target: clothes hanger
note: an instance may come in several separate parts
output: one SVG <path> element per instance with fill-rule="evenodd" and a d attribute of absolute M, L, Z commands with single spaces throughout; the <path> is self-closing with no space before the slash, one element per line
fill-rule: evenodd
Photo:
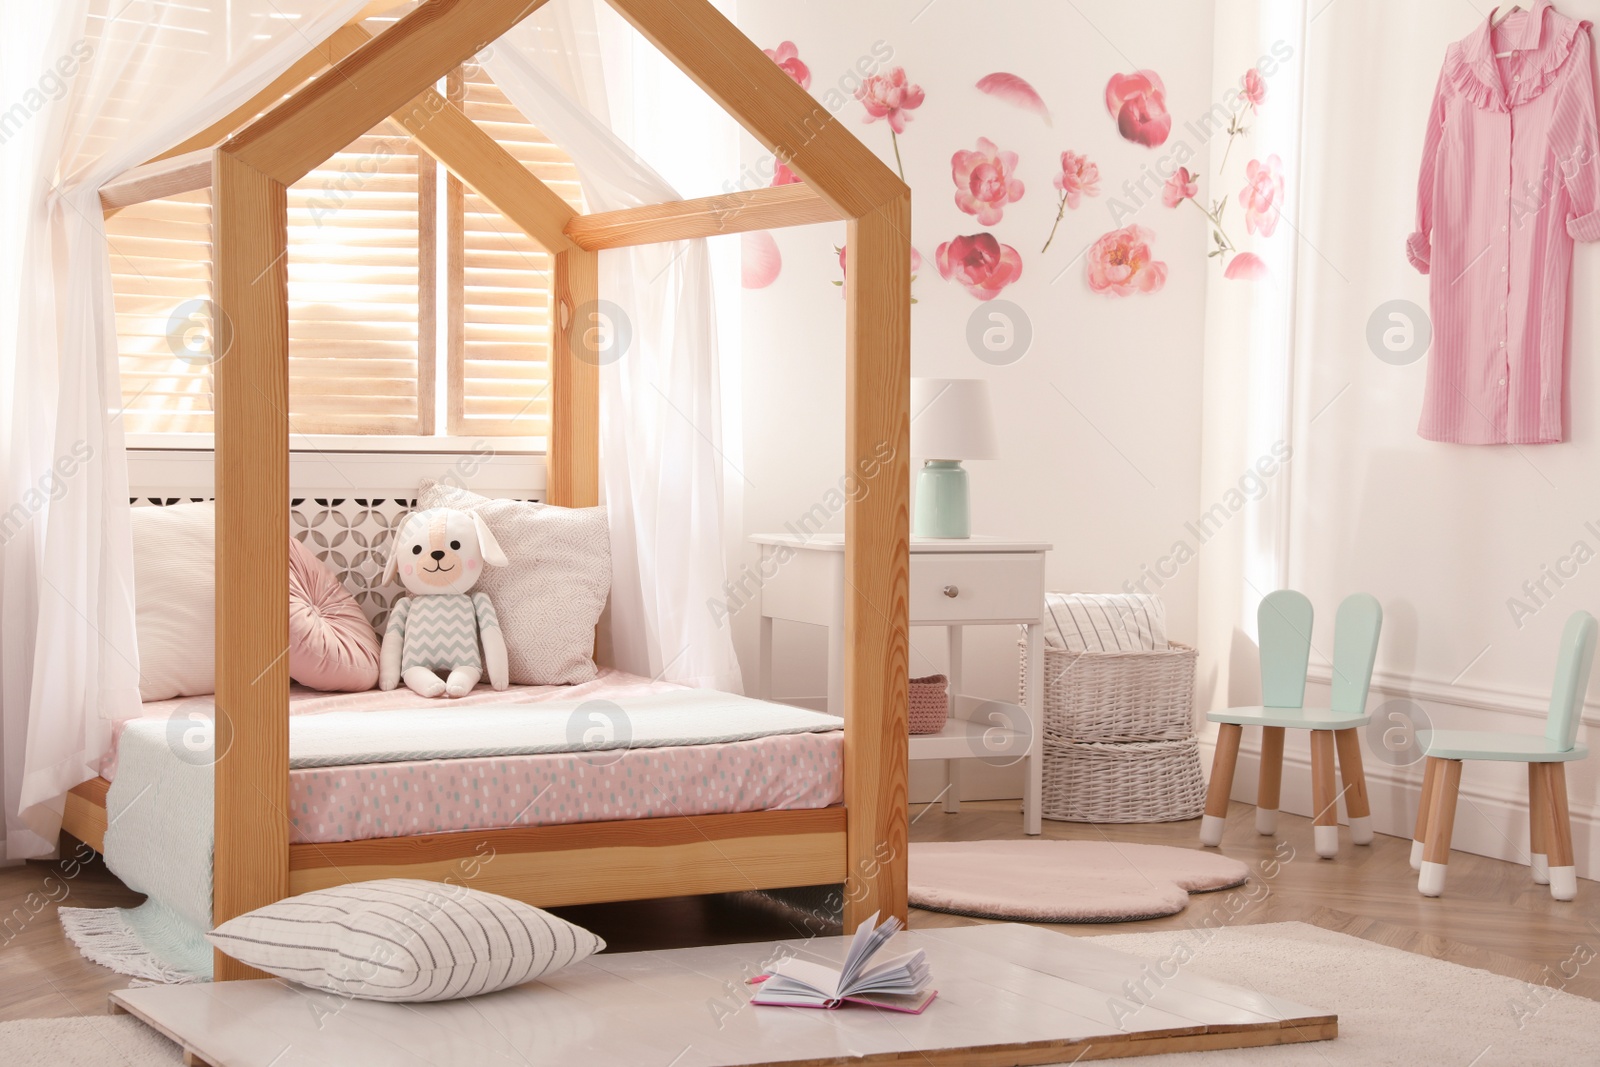
<path fill-rule="evenodd" d="M 1514 4 L 1503 13 L 1498 14 L 1491 18 L 1490 29 L 1496 28 L 1512 15 L 1523 10 L 1520 6 Z M 1515 50 L 1509 50 L 1504 52 L 1496 53 L 1495 58 L 1506 58 L 1512 56 Z"/>

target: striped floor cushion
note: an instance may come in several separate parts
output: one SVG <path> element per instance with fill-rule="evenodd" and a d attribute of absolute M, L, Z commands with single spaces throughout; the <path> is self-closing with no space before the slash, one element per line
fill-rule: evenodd
<path fill-rule="evenodd" d="M 473 996 L 528 982 L 582 960 L 606 947 L 596 935 L 528 904 L 462 886 L 420 880 L 384 879 L 357 883 L 290 897 L 229 920 L 207 935 L 214 946 L 243 963 L 296 983 L 354 998 L 399 1002 L 428 1002 Z"/>

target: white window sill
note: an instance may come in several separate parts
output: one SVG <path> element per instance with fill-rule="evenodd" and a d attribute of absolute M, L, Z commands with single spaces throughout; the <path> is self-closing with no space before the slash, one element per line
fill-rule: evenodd
<path fill-rule="evenodd" d="M 501 456 L 543 456 L 548 448 L 545 437 L 457 436 L 290 434 L 289 445 L 290 453 L 391 453 L 454 454 L 471 453 Z M 213 450 L 213 435 L 190 433 L 131 433 L 126 435 L 125 444 L 130 451 L 209 452 Z"/>
<path fill-rule="evenodd" d="M 364 444 L 377 438 L 315 438 L 315 447 L 290 449 L 289 482 L 292 497 L 412 498 L 424 477 L 490 496 L 542 501 L 547 485 L 546 457 L 541 452 L 509 451 L 503 438 L 456 439 L 422 438 L 386 439 L 384 449 L 352 448 L 354 441 Z M 207 498 L 215 493 L 215 463 L 209 435 L 180 435 L 186 438 L 182 447 L 153 447 L 149 440 L 128 441 L 129 495 L 138 498 Z"/>

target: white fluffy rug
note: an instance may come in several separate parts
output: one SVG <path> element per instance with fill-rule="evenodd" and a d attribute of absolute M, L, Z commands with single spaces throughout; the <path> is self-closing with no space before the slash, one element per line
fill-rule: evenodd
<path fill-rule="evenodd" d="M 1144 919 L 1177 914 L 1189 904 L 1189 892 L 1205 892 L 1242 885 L 1250 872 L 1246 864 L 1209 850 L 1103 841 L 995 841 L 912 843 L 909 858 L 909 894 L 912 907 L 986 918 L 1055 923 L 1102 923 Z"/>
<path fill-rule="evenodd" d="M 0 1023 L 0 1063 L 8 1067 L 167 1067 L 182 1063 L 181 1053 L 176 1045 L 131 1016 L 102 1016 L 22 1020 Z"/>
<path fill-rule="evenodd" d="M 1417 1067 L 1483 1067 L 1589 1065 L 1600 1061 L 1600 1003 L 1488 973 L 1434 960 L 1296 923 L 1200 930 L 1168 930 L 1097 937 L 1096 942 L 1150 959 L 1153 964 L 1189 958 L 1182 966 L 1193 973 L 1256 988 L 1339 1014 L 1341 1035 L 1337 1040 L 1296 1046 L 1164 1056 L 1137 1060 L 1155 1067 L 1296 1067 Z M 0 1063 L 8 1067 L 164 1067 L 180 1062 L 177 1048 L 125 1016 L 0 1023 Z"/>
<path fill-rule="evenodd" d="M 1096 942 L 1156 961 L 1182 958 L 1181 944 L 1195 953 L 1186 967 L 1199 974 L 1334 1011 L 1339 1015 L 1340 1037 L 1334 1041 L 1272 1048 L 1154 1057 L 1137 1061 L 1155 1067 L 1190 1064 L 1196 1067 L 1342 1067 L 1483 1067 L 1592 1065 L 1600 1061 L 1600 1003 L 1488 972 L 1446 963 L 1298 922 L 1219 929 L 1208 943 L 1204 931 L 1158 931 L 1097 937 Z M 1550 960 L 1550 972 L 1558 974 L 1563 960 Z"/>

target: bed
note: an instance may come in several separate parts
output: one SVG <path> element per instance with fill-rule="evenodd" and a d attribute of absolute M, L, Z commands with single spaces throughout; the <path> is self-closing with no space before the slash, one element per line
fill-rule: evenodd
<path fill-rule="evenodd" d="M 106 210 L 195 189 L 211 188 L 214 298 L 231 330 L 231 349 L 213 368 L 216 413 L 217 603 L 217 742 L 228 754 L 214 768 L 213 921 L 217 923 L 307 888 L 377 877 L 445 878 L 485 842 L 498 856 L 482 887 L 542 905 L 843 882 L 846 929 L 875 912 L 906 913 L 909 413 L 910 198 L 905 184 L 705 0 L 610 0 L 618 11 L 803 180 L 797 184 L 597 215 L 577 214 L 430 87 L 540 4 L 540 0 L 430 0 L 374 39 L 352 26 L 319 47 L 333 74 L 272 84 L 213 128 L 228 140 L 141 165 L 101 189 Z M 322 841 L 297 841 L 291 807 L 290 685 L 285 664 L 288 506 L 286 186 L 390 114 L 400 116 L 420 145 L 553 254 L 557 311 L 552 343 L 548 502 L 575 508 L 599 503 L 598 368 L 582 349 L 580 311 L 601 296 L 597 266 L 601 249 L 840 219 L 847 221 L 845 461 L 863 487 L 846 502 L 845 713 L 839 748 L 842 805 L 613 819 Z M 63 829 L 92 845 L 105 842 L 107 780 L 98 777 L 72 790 Z M 219 952 L 218 980 L 258 976 Z"/>

